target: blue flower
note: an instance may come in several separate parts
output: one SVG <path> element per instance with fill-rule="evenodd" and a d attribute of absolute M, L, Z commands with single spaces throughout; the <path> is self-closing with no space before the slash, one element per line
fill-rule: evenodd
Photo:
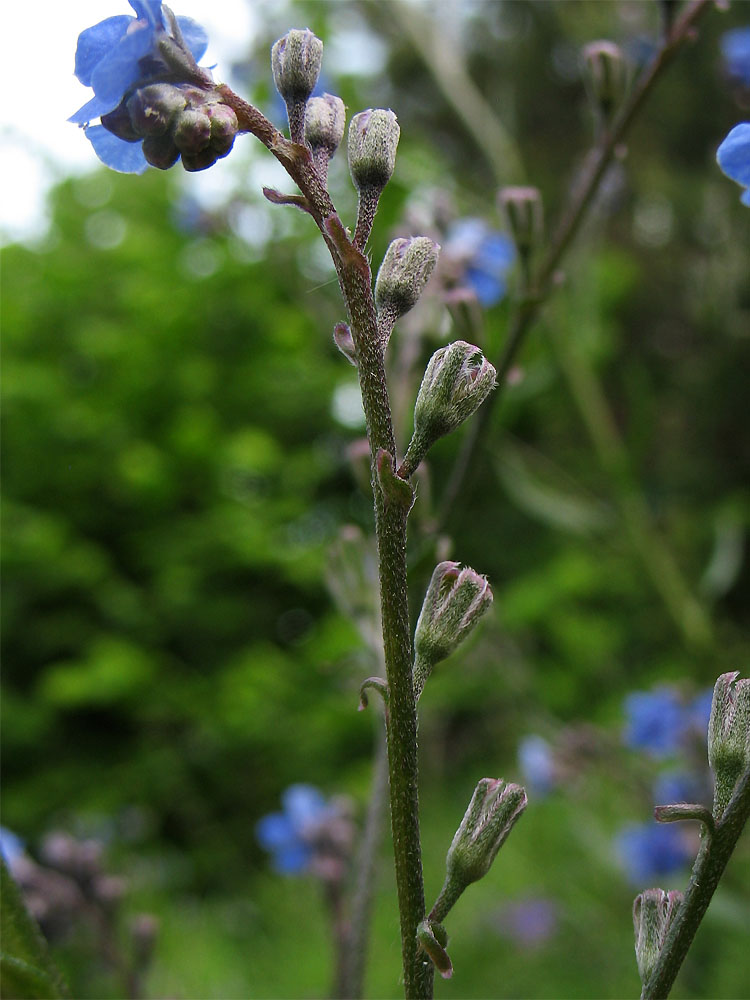
<path fill-rule="evenodd" d="M 443 256 L 456 260 L 462 268 L 461 279 L 475 294 L 481 305 L 488 307 L 494 305 L 504 297 L 507 287 L 506 276 L 515 259 L 515 248 L 511 239 L 507 236 L 490 228 L 484 221 L 478 218 L 466 218 L 453 223 L 447 233 L 443 248 Z"/>
<path fill-rule="evenodd" d="M 647 750 L 654 756 L 667 756 L 679 749 L 690 724 L 690 717 L 676 693 L 667 687 L 650 692 L 633 692 L 626 698 L 625 709 L 627 720 L 624 736 L 625 744 L 633 748 Z"/>
<path fill-rule="evenodd" d="M 721 169 L 726 175 L 746 189 L 741 196 L 741 202 L 750 208 L 750 122 L 744 122 L 737 125 L 730 131 L 717 150 L 717 161 Z"/>
<path fill-rule="evenodd" d="M 134 86 L 165 78 L 170 71 L 160 52 L 159 42 L 171 36 L 161 0 L 128 0 L 137 17 L 116 14 L 85 30 L 79 35 L 75 59 L 75 75 L 82 84 L 93 89 L 94 97 L 81 107 L 69 120 L 84 127 L 97 155 L 106 165 L 121 172 L 142 173 L 149 166 L 137 136 L 130 142 L 111 133 L 102 125 L 89 126 L 89 122 L 115 111 Z M 190 18 L 178 17 L 176 22 L 187 50 L 196 62 L 201 58 L 207 48 L 207 37 L 203 28 Z"/>
<path fill-rule="evenodd" d="M 256 837 L 262 848 L 272 854 L 272 867 L 284 874 L 298 874 L 308 869 L 314 854 L 314 836 L 323 821 L 330 817 L 331 810 L 321 793 L 313 785 L 297 784 L 289 787 L 282 795 L 284 811 L 263 816 L 256 826 Z"/>
<path fill-rule="evenodd" d="M 519 744 L 518 751 L 518 759 L 525 783 L 540 796 L 547 794 L 553 789 L 557 781 L 557 773 L 551 747 L 547 740 L 537 735 L 530 735 L 523 738 Z"/>
<path fill-rule="evenodd" d="M 658 776 L 654 782 L 653 791 L 654 804 L 659 805 L 689 802 L 689 803 L 702 801 L 703 793 L 700 781 L 697 776 L 688 772 L 678 771 L 669 771 Z"/>
<path fill-rule="evenodd" d="M 15 861 L 24 854 L 25 846 L 21 838 L 7 828 L 0 826 L 0 853 L 3 857 L 7 866 L 12 869 Z"/>
<path fill-rule="evenodd" d="M 655 879 L 682 869 L 694 856 L 694 847 L 690 837 L 679 825 L 645 824 L 631 826 L 622 831 L 617 840 L 617 851 L 630 881 L 635 885 L 649 884 Z"/>
<path fill-rule="evenodd" d="M 738 27 L 723 34 L 720 43 L 721 50 L 727 74 L 732 78 L 740 82 L 745 86 L 750 87 L 750 27 Z"/>

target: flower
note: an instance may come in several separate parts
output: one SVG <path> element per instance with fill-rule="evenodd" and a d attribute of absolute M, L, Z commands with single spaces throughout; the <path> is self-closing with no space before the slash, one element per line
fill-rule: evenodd
<path fill-rule="evenodd" d="M 128 0 L 136 15 L 114 15 L 85 30 L 79 35 L 75 59 L 75 75 L 82 84 L 93 89 L 94 96 L 68 119 L 73 123 L 81 125 L 102 162 L 120 172 L 142 173 L 149 165 L 140 141 L 143 135 L 133 134 L 129 139 L 107 129 L 106 124 L 94 125 L 88 124 L 118 111 L 126 98 L 140 85 L 167 79 L 174 80 L 174 65 L 166 62 L 164 43 L 171 40 L 174 54 L 182 53 L 187 62 L 194 62 L 202 57 L 207 46 L 207 37 L 203 28 L 190 18 L 182 17 L 169 21 L 162 3 L 157 0 Z"/>
<path fill-rule="evenodd" d="M 656 878 L 679 870 L 694 857 L 695 849 L 691 832 L 683 829 L 679 824 L 669 825 L 650 824 L 632 825 L 621 832 L 617 840 L 617 851 L 630 881 L 635 885 L 647 884 Z"/>
<path fill-rule="evenodd" d="M 657 776 L 653 785 L 653 800 L 656 805 L 701 802 L 704 797 L 704 789 L 699 775 L 684 771 L 671 770 Z"/>
<path fill-rule="evenodd" d="M 282 796 L 284 811 L 263 816 L 256 826 L 256 837 L 262 848 L 272 854 L 272 867 L 284 874 L 298 874 L 308 870 L 313 860 L 315 835 L 321 824 L 330 817 L 331 809 L 318 789 L 307 784 L 295 784 L 286 789 Z"/>
<path fill-rule="evenodd" d="M 719 167 L 727 176 L 746 189 L 742 194 L 740 199 L 743 204 L 750 207 L 750 122 L 743 122 L 735 126 L 728 134 L 718 148 L 716 156 Z"/>
<path fill-rule="evenodd" d="M 720 46 L 727 75 L 746 86 L 750 87 L 750 27 L 738 27 L 723 34 L 720 41 Z"/>
<path fill-rule="evenodd" d="M 515 258 L 515 249 L 512 240 L 507 236 L 490 228 L 484 221 L 478 218 L 464 218 L 453 223 L 448 230 L 443 249 L 445 259 L 454 263 L 459 268 L 458 285 L 468 288 L 476 297 L 482 306 L 489 307 L 499 302 L 505 295 L 507 286 L 506 275 Z"/>
<path fill-rule="evenodd" d="M 661 688 L 651 692 L 640 691 L 631 693 L 626 699 L 625 706 L 627 721 L 624 737 L 625 743 L 632 748 L 648 750 L 653 756 L 668 756 L 680 748 L 690 720 L 685 708 L 675 692 L 668 688 Z"/>
<path fill-rule="evenodd" d="M 500 935 L 516 943 L 523 949 L 532 950 L 540 947 L 553 937 L 557 931 L 559 922 L 559 908 L 554 900 L 541 897 L 526 897 L 506 903 L 491 915 L 491 921 L 494 928 Z"/>
<path fill-rule="evenodd" d="M 23 840 L 6 827 L 0 826 L 0 852 L 8 868 L 12 870 L 15 862 L 19 858 L 24 855 L 25 847 Z"/>
<path fill-rule="evenodd" d="M 554 789 L 559 777 L 551 745 L 547 740 L 538 735 L 527 735 L 520 742 L 518 748 L 518 759 L 525 783 L 539 796 L 544 796 Z"/>

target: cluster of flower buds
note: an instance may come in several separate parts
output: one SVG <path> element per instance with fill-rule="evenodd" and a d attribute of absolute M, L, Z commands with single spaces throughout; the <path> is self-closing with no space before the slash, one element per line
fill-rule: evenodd
<path fill-rule="evenodd" d="M 232 109 L 223 103 L 218 92 L 187 84 L 154 83 L 138 89 L 127 96 L 114 111 L 102 116 L 102 125 L 117 137 L 127 142 L 143 142 L 143 153 L 148 163 L 160 169 L 169 169 L 181 156 L 185 170 L 192 171 L 205 169 L 230 152 L 238 129 L 237 117 Z"/>
<path fill-rule="evenodd" d="M 636 897 L 633 907 L 633 915 L 636 957 L 641 981 L 645 986 L 655 967 L 671 924 L 683 900 L 683 894 L 678 891 L 665 891 L 659 888 L 653 888 L 644 891 Z"/>
<path fill-rule="evenodd" d="M 379 270 L 375 285 L 375 299 L 378 315 L 378 324 L 381 341 L 386 344 L 396 321 L 415 306 L 438 260 L 440 246 L 428 237 L 396 238 L 389 246 Z"/>
<path fill-rule="evenodd" d="M 585 72 L 585 80 L 590 99 L 605 126 L 610 124 L 621 104 L 627 88 L 628 78 L 628 68 L 621 49 L 611 41 L 602 40 L 589 43 L 583 50 L 583 60 Z"/>
<path fill-rule="evenodd" d="M 414 689 L 417 700 L 434 666 L 449 656 L 473 629 L 481 617 L 492 604 L 493 596 L 487 579 L 469 567 L 461 568 L 459 563 L 449 561 L 439 563 L 433 573 L 416 626 L 415 641 Z"/>
<path fill-rule="evenodd" d="M 464 341 L 457 341 L 437 351 L 428 364 L 416 400 L 414 419 L 414 433 L 399 472 L 406 478 L 413 473 L 435 441 L 454 430 L 474 413 L 496 385 L 496 370 L 486 359 L 479 348 Z"/>
<path fill-rule="evenodd" d="M 738 672 L 729 672 L 720 676 L 715 685 L 708 731 L 708 759 L 715 776 L 715 786 L 713 810 L 714 819 L 720 821 L 742 776 L 750 769 L 750 677 L 737 680 Z"/>

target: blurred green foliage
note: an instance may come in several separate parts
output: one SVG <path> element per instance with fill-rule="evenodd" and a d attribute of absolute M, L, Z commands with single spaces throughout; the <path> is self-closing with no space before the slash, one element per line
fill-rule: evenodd
<path fill-rule="evenodd" d="M 328 550 L 345 523 L 371 528 L 368 500 L 346 454 L 362 431 L 336 415 L 354 374 L 333 347 L 330 332 L 343 313 L 309 219 L 263 203 L 256 183 L 215 212 L 189 201 L 190 180 L 150 171 L 143 179 L 96 172 L 54 190 L 51 233 L 41 245 L 4 248 L 4 822 L 33 843 L 51 825 L 107 833 L 115 861 L 132 878 L 134 906 L 152 908 L 164 921 L 150 992 L 156 996 L 324 996 L 330 971 L 316 884 L 273 878 L 253 838 L 253 825 L 293 780 L 367 800 L 372 722 L 355 711 L 359 681 L 374 670 L 353 626 L 335 608 L 324 584 Z M 440 889 L 443 855 L 478 776 L 519 778 L 515 747 L 523 734 L 598 725 L 616 746 L 624 692 L 670 680 L 697 692 L 748 661 L 748 495 L 747 372 L 750 367 L 750 215 L 712 161 L 717 143 L 746 110 L 720 70 L 718 35 L 744 18 L 739 4 L 728 16 L 709 15 L 699 42 L 684 53 L 654 94 L 566 267 L 566 281 L 528 340 L 522 374 L 494 413 L 492 435 L 446 528 L 451 555 L 489 575 L 497 599 L 493 616 L 469 650 L 437 670 L 423 697 L 422 736 L 427 892 Z M 385 65 L 371 77 L 325 70 L 350 107 L 393 106 L 403 127 L 398 167 L 375 222 L 373 262 L 435 191 L 451 199 L 458 214 L 493 218 L 496 182 L 528 180 L 542 187 L 549 220 L 557 215 L 590 137 L 591 121 L 575 59 L 580 44 L 605 35 L 641 54 L 657 29 L 657 4 L 489 3 L 468 6 L 459 30 L 470 75 L 511 135 L 527 174 L 499 177 L 439 84 L 441 65 L 420 60 L 391 4 L 342 2 L 271 11 L 249 71 L 253 93 L 268 102 L 267 45 L 297 19 L 341 51 L 357 29 L 382 45 Z M 549 801 L 531 805 L 488 879 L 472 889 L 449 922 L 457 979 L 439 986 L 439 996 L 620 996 L 637 992 L 629 913 L 633 892 L 616 868 L 611 838 L 626 820 L 648 821 L 650 806 L 632 758 L 617 753 Z M 742 940 L 748 918 L 745 842 L 689 959 L 674 996 L 738 996 L 750 973 Z M 690 641 L 666 605 L 622 516 L 623 499 L 635 495 L 713 624 L 705 642 Z M 492 918 L 502 899 L 532 893 L 556 898 L 564 915 L 552 944 L 528 954 L 500 937 Z M 436 446 L 415 515 L 412 559 L 415 611 L 436 553 L 425 541 L 431 497 L 439 501 L 461 440 L 458 434 Z M 367 995 L 397 996 L 398 944 L 390 868 L 384 863 Z M 594 446 L 599 414 L 582 385 L 601 393 L 621 448 L 613 457 Z M 419 347 L 421 362 L 456 332 L 436 303 Z M 484 347 L 492 358 L 503 343 L 508 303 L 485 316 Z M 351 216 L 353 198 L 342 165 L 333 172 L 333 199 Z M 265 153 L 236 152 L 250 177 Z M 85 988 L 86 978 L 72 956 L 67 972 Z"/>

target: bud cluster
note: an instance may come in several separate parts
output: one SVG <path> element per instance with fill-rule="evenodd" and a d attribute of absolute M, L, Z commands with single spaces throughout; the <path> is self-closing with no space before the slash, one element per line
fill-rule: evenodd
<path fill-rule="evenodd" d="M 127 142 L 143 141 L 143 154 L 151 165 L 160 169 L 168 169 L 181 157 L 185 169 L 192 172 L 205 169 L 230 152 L 238 129 L 237 117 L 232 109 L 223 103 L 218 92 L 186 84 L 154 83 L 138 89 L 127 96 L 116 109 L 101 118 L 102 125 L 119 138 Z"/>
<path fill-rule="evenodd" d="M 415 424 L 413 436 L 406 453 L 400 472 L 404 477 L 412 474 L 436 440 L 454 430 L 477 410 L 496 384 L 496 370 L 485 358 L 479 348 L 464 341 L 457 341 L 437 351 L 428 364 L 416 400 L 414 419 Z"/>

